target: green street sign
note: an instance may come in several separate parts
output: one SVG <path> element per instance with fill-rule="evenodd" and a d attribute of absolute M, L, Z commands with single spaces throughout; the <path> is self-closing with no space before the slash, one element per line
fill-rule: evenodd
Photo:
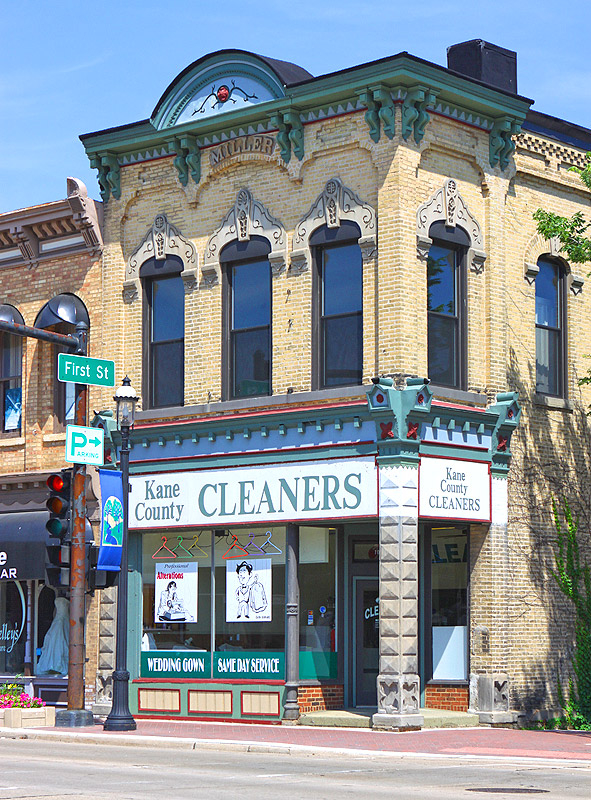
<path fill-rule="evenodd" d="M 66 426 L 66 446 L 65 461 L 69 463 L 80 464 L 88 464 L 98 466 L 103 466 L 104 462 L 104 430 L 100 428 L 72 425 Z"/>
<path fill-rule="evenodd" d="M 115 386 L 115 363 L 111 360 L 93 358 L 65 353 L 59 353 L 58 358 L 58 381 L 110 387 Z"/>

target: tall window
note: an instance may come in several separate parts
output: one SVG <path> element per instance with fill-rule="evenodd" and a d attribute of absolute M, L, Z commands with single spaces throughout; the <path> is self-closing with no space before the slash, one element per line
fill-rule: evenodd
<path fill-rule="evenodd" d="M 224 396 L 229 399 L 271 394 L 271 368 L 272 338 L 271 325 L 272 305 L 271 270 L 268 255 L 271 246 L 265 238 L 253 236 L 248 242 L 234 241 L 223 248 L 220 258 L 224 268 L 225 299 L 224 306 L 224 328 L 227 333 L 224 337 L 223 374 Z"/>
<path fill-rule="evenodd" d="M 358 244 L 359 230 L 355 224 L 346 222 L 336 229 L 321 228 L 310 238 L 310 244 L 316 246 L 317 286 L 314 292 L 316 309 L 314 361 L 315 385 L 319 388 L 343 385 L 353 385 L 362 383 L 363 365 L 363 275 L 361 250 Z"/>
<path fill-rule="evenodd" d="M 231 393 L 234 398 L 248 396 L 269 394 L 271 382 L 270 366 L 271 360 L 271 279 L 269 262 L 265 260 L 231 265 L 229 277 L 231 296 L 231 326 L 230 330 L 231 368 Z"/>
<path fill-rule="evenodd" d="M 465 248 L 468 243 L 466 234 L 457 227 L 452 235 L 446 236 L 450 241 L 435 241 L 430 248 L 427 263 L 428 348 L 428 367 L 429 377 L 434 384 L 463 389 L 466 383 L 465 372 L 464 343 L 466 333 L 465 308 L 465 272 L 463 263 Z M 439 222 L 431 227 L 430 235 L 436 234 L 445 233 L 445 226 Z"/>
<path fill-rule="evenodd" d="M 538 393 L 556 396 L 564 396 L 565 379 L 564 372 L 565 359 L 563 271 L 558 264 L 547 259 L 542 258 L 538 260 L 539 272 L 535 281 L 536 345 L 536 389 Z"/>
<path fill-rule="evenodd" d="M 146 281 L 149 315 L 149 362 L 148 367 L 150 404 L 152 408 L 184 405 L 184 284 L 179 274 L 151 278 Z"/>

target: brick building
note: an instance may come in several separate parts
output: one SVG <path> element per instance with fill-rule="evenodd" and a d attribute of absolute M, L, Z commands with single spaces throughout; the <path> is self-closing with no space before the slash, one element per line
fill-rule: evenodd
<path fill-rule="evenodd" d="M 28 688 L 51 702 L 64 701 L 67 664 L 48 655 L 40 662 L 41 652 L 56 609 L 56 598 L 66 596 L 66 591 L 45 585 L 45 573 L 48 512 L 45 505 L 48 494 L 46 480 L 51 473 L 67 466 L 64 460 L 65 426 L 73 419 L 74 385 L 57 382 L 56 365 L 57 349 L 53 344 L 2 332 L 0 336 L 0 449 L 2 465 L 0 471 L 0 549 L 2 553 L 2 571 L 0 577 L 0 680 L 22 675 Z M 89 353 L 100 354 L 103 348 L 101 288 L 102 204 L 89 198 L 84 183 L 68 177 L 66 199 L 0 214 L 0 319 L 63 333 L 74 333 L 76 321 L 89 323 Z M 97 662 L 98 627 L 96 610 L 89 601 L 87 620 L 87 689 L 89 698 L 93 697 Z M 97 517 L 97 503 L 89 502 L 89 514 Z M 61 612 L 67 616 L 67 604 L 61 603 Z"/>
<path fill-rule="evenodd" d="M 555 708 L 557 680 L 568 675 L 569 617 L 548 576 L 549 498 L 568 474 L 575 476 L 578 498 L 588 484 L 587 393 L 576 382 L 584 372 L 589 310 L 582 278 L 536 230 L 531 214 L 538 206 L 568 214 L 588 207 L 588 198 L 568 166 L 583 164 L 591 133 L 535 111 L 517 92 L 515 53 L 485 43 L 471 42 L 449 48 L 447 69 L 404 53 L 317 78 L 293 64 L 231 49 L 191 63 L 166 89 L 148 120 L 81 136 L 105 200 L 101 313 L 108 321 L 109 351 L 142 394 L 131 454 L 129 657 L 132 708 L 141 715 L 278 720 L 315 707 L 375 706 L 374 726 L 420 727 L 422 706 L 476 710 L 483 722 L 509 722 L 518 714 Z"/>

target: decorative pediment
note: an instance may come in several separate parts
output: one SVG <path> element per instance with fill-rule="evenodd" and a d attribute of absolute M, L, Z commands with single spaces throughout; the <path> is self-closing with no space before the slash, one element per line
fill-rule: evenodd
<path fill-rule="evenodd" d="M 298 224 L 295 231 L 291 256 L 291 271 L 302 272 L 307 270 L 311 262 L 311 255 L 309 241 L 314 231 L 323 226 L 330 228 L 339 228 L 344 221 L 350 221 L 357 224 L 361 233 L 359 242 L 364 260 L 375 257 L 377 249 L 377 233 L 376 212 L 370 205 L 361 201 L 354 191 L 343 185 L 339 178 L 333 178 L 326 183 L 324 189 L 313 204 L 307 214 Z"/>
<path fill-rule="evenodd" d="M 560 240 L 556 237 L 548 239 L 537 232 L 530 240 L 526 249 L 524 261 L 524 276 L 530 285 L 534 283 L 539 271 L 538 259 L 544 256 L 548 256 L 555 260 L 560 262 L 568 279 L 568 285 L 571 291 L 575 296 L 581 293 L 585 282 L 584 276 L 572 272 L 570 265 L 562 253 Z"/>
<path fill-rule="evenodd" d="M 207 285 L 212 286 L 218 283 L 221 277 L 220 254 L 224 246 L 233 241 L 246 242 L 253 236 L 263 237 L 269 242 L 271 249 L 268 257 L 273 274 L 279 274 L 285 269 L 287 241 L 286 233 L 281 223 L 271 215 L 261 203 L 255 200 L 250 191 L 246 188 L 239 190 L 235 203 L 223 220 L 220 226 L 208 241 L 205 252 L 202 275 Z"/>
<path fill-rule="evenodd" d="M 463 198 L 458 190 L 456 181 L 452 179 L 447 179 L 443 186 L 432 195 L 430 199 L 421 205 L 417 212 L 417 254 L 419 259 L 426 261 L 432 242 L 429 233 L 431 225 L 436 222 L 444 222 L 447 228 L 461 227 L 470 238 L 470 246 L 468 254 L 468 262 L 471 270 L 477 273 L 482 273 L 486 256 L 483 247 L 483 235 L 479 224 L 468 208 Z"/>
<path fill-rule="evenodd" d="M 124 301 L 128 303 L 132 302 L 139 296 L 139 277 L 142 264 L 152 258 L 158 261 L 163 261 L 169 256 L 175 256 L 181 259 L 183 266 L 181 276 L 184 282 L 186 292 L 190 291 L 197 286 L 197 275 L 198 259 L 197 252 L 192 242 L 182 236 L 178 229 L 169 222 L 165 214 L 161 213 L 156 216 L 154 222 L 141 243 L 132 254 L 127 263 L 125 279 L 123 290 Z"/>

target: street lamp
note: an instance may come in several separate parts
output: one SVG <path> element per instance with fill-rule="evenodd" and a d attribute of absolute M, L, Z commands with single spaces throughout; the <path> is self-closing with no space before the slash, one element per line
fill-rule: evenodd
<path fill-rule="evenodd" d="M 135 390 L 131 385 L 130 379 L 126 376 L 114 396 L 117 412 L 117 424 L 121 434 L 120 464 L 122 475 L 123 503 L 123 529 L 121 563 L 118 586 L 116 630 L 116 646 L 115 669 L 112 676 L 113 697 L 112 708 L 104 724 L 104 731 L 127 731 L 136 729 L 136 723 L 129 709 L 129 673 L 127 669 L 127 617 L 128 595 L 128 516 L 129 494 L 129 443 L 130 429 L 134 423 L 136 405 L 139 399 Z"/>

